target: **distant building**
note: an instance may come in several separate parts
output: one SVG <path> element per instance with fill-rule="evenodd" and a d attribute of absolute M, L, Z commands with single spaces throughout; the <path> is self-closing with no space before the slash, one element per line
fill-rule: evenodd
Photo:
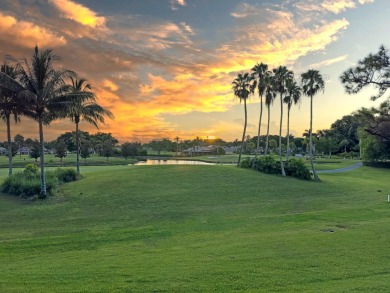
<path fill-rule="evenodd" d="M 191 156 L 196 156 L 213 154 L 214 146 L 196 146 L 182 151 L 183 154 Z"/>
<path fill-rule="evenodd" d="M 216 154 L 216 148 L 219 147 L 214 145 L 210 145 L 208 146 L 198 146 L 192 147 L 188 149 L 182 151 L 183 154 L 190 156 L 194 156 L 207 155 Z M 232 154 L 238 151 L 239 147 L 227 147 L 225 146 L 221 148 L 223 148 L 225 152 L 225 154 Z"/>
<path fill-rule="evenodd" d="M 30 148 L 26 147 L 22 147 L 18 149 L 18 154 L 23 155 L 29 155 L 30 153 Z"/>

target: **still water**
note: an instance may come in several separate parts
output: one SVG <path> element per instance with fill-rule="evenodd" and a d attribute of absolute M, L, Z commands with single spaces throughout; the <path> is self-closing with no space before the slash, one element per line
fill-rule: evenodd
<path fill-rule="evenodd" d="M 164 160 L 152 159 L 148 159 L 145 161 L 140 161 L 134 164 L 135 165 L 213 165 L 213 163 L 209 163 L 200 161 L 178 160 Z"/>

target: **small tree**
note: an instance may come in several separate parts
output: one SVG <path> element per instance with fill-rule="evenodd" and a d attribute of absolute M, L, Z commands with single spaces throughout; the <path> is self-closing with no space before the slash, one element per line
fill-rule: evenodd
<path fill-rule="evenodd" d="M 87 158 L 90 157 L 90 153 L 91 143 L 88 141 L 82 141 L 80 145 L 80 157 L 84 159 L 85 163 Z"/>
<path fill-rule="evenodd" d="M 24 137 L 22 135 L 18 134 L 17 133 L 14 137 L 14 141 L 16 144 L 18 148 L 19 151 L 23 145 L 25 141 L 24 142 Z M 20 159 L 21 157 L 21 151 L 20 153 Z"/>
<path fill-rule="evenodd" d="M 61 163 L 62 161 L 62 159 L 67 156 L 67 152 L 66 143 L 64 141 L 60 140 L 55 145 L 55 156 L 60 158 Z"/>
<path fill-rule="evenodd" d="M 141 150 L 141 143 L 136 143 L 138 142 L 131 143 L 127 142 L 123 144 L 122 144 L 121 148 L 122 156 L 127 160 L 128 157 L 134 157 L 139 155 Z"/>
<path fill-rule="evenodd" d="M 37 159 L 40 158 L 40 143 L 39 141 L 35 139 L 32 143 L 31 145 L 30 156 L 31 158 L 35 159 L 35 162 L 37 162 Z"/>
<path fill-rule="evenodd" d="M 113 155 L 114 151 L 114 144 L 111 140 L 107 140 L 102 143 L 102 148 L 101 153 L 102 151 L 102 156 L 106 157 L 108 162 L 109 157 L 111 157 Z"/>

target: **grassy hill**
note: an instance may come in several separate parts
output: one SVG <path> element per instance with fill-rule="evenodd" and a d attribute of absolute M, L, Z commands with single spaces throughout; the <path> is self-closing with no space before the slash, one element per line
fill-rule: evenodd
<path fill-rule="evenodd" d="M 263 174 L 230 166 L 119 166 L 93 169 L 80 181 L 64 185 L 58 194 L 45 201 L 27 202 L 7 196 L 0 196 L 0 292 L 89 291 L 116 292 L 227 292 L 231 291 L 266 292 L 280 291 L 289 292 L 341 292 L 346 291 L 387 292 L 390 285 L 390 255 L 389 210 L 390 206 L 387 202 L 389 170 L 362 167 L 352 172 L 321 175 L 322 182 L 318 183 Z"/>

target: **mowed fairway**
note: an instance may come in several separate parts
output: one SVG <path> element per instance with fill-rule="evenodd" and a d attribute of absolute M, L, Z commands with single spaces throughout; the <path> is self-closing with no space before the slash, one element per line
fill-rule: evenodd
<path fill-rule="evenodd" d="M 134 166 L 90 172 L 80 181 L 64 185 L 58 194 L 45 201 L 27 202 L 8 196 L 0 196 L 0 292 L 208 292 L 305 292 L 388 292 L 390 287 L 390 205 L 388 201 L 390 171 L 363 167 L 351 172 L 332 174 L 320 174 L 321 184 L 259 173 L 230 166 L 183 166 Z"/>

